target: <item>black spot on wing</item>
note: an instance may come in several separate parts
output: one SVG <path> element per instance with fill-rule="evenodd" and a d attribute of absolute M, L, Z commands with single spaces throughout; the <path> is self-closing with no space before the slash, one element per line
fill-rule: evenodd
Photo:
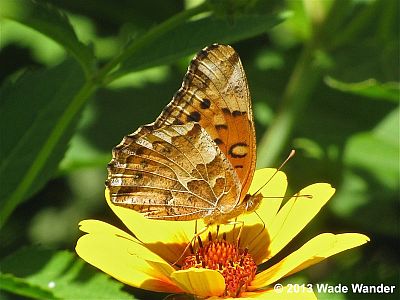
<path fill-rule="evenodd" d="M 225 124 L 219 124 L 215 125 L 215 128 L 218 130 L 222 130 L 223 129 L 227 130 L 228 128 L 229 127 Z"/>
<path fill-rule="evenodd" d="M 234 117 L 241 116 L 246 114 L 246 112 L 243 112 L 236 110 L 232 112 L 232 114 Z"/>
<path fill-rule="evenodd" d="M 136 154 L 137 155 L 141 155 L 145 153 L 146 149 L 145 147 L 139 147 L 136 151 L 135 155 Z"/>
<path fill-rule="evenodd" d="M 175 119 L 172 124 L 175 125 L 183 125 L 184 124 L 181 120 L 177 119 Z"/>
<path fill-rule="evenodd" d="M 201 116 L 199 112 L 198 111 L 194 111 L 190 113 L 187 117 L 187 121 L 191 122 L 191 121 L 195 122 L 199 122 L 201 118 Z"/>
<path fill-rule="evenodd" d="M 226 108 L 222 108 L 222 112 L 225 114 L 229 114 L 230 116 L 231 112 L 228 108 L 224 107 Z"/>
<path fill-rule="evenodd" d="M 243 111 L 236 110 L 232 111 L 227 108 L 222 108 L 222 112 L 226 115 L 231 115 L 235 117 L 246 115 L 247 112 Z"/>
<path fill-rule="evenodd" d="M 200 105 L 202 109 L 206 109 L 210 108 L 211 104 L 211 101 L 208 99 L 206 98 L 202 100 L 200 104 Z"/>
<path fill-rule="evenodd" d="M 223 142 L 220 138 L 216 138 L 215 140 L 214 138 L 214 142 L 218 145 L 223 144 Z"/>

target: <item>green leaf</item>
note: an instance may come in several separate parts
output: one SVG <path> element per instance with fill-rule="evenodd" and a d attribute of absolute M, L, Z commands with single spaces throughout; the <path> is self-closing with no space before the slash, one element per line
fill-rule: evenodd
<path fill-rule="evenodd" d="M 396 108 L 391 112 L 371 131 L 356 134 L 350 138 L 346 147 L 345 156 L 345 161 L 348 166 L 366 171 L 378 181 L 386 189 L 394 190 L 398 188 L 399 170 L 399 160 L 400 146 L 398 142 L 399 134 L 399 123 L 400 109 Z"/>
<path fill-rule="evenodd" d="M 395 163 L 398 161 L 399 146 L 392 142 L 388 142 L 375 134 L 366 132 L 366 133 L 357 134 L 350 139 L 346 151 L 346 161 L 349 166 L 366 171 L 385 187 L 387 189 L 395 189 L 398 183 L 398 164 Z"/>
<path fill-rule="evenodd" d="M 55 8 L 49 4 L 44 4 L 39 2 L 27 0 L 2 0 L 0 6 L 0 17 L 7 18 L 18 22 L 38 31 L 52 39 L 63 47 L 80 63 L 86 74 L 89 74 L 93 70 L 94 62 L 94 55 L 91 48 L 79 41 L 72 26 L 71 25 L 65 14 Z"/>
<path fill-rule="evenodd" d="M 131 72 L 163 64 L 170 63 L 182 57 L 198 51 L 208 45 L 214 43 L 231 43 L 258 35 L 265 32 L 283 20 L 283 16 L 272 15 L 239 15 L 230 21 L 210 16 L 194 21 L 183 23 L 147 44 L 123 62 L 121 67 L 118 71 L 118 76 Z"/>
<path fill-rule="evenodd" d="M 400 122 L 400 107 L 398 107 L 391 112 L 375 127 L 373 131 L 374 135 L 385 141 L 385 142 L 393 145 L 399 147 L 399 142 L 400 130 L 399 126 Z"/>
<path fill-rule="evenodd" d="M 78 64 L 71 59 L 58 66 L 48 70 L 39 71 L 23 75 L 15 83 L 7 82 L 0 89 L 0 115 L 0 134 L 2 138 L 0 153 L 0 181 L 2 185 L 0 192 L 0 221 L 4 222 L 18 204 L 39 190 L 51 177 L 54 173 L 67 148 L 69 140 L 74 132 L 78 119 L 78 115 L 81 110 L 86 99 L 75 97 L 84 84 L 84 77 Z"/>
<path fill-rule="evenodd" d="M 43 295 L 41 299 L 45 298 L 74 299 L 134 299 L 128 293 L 121 291 L 123 285 L 85 263 L 85 262 L 77 258 L 73 253 L 66 251 L 56 251 L 45 249 L 30 247 L 18 251 L 9 257 L 1 261 L 2 268 L 1 281 L 7 284 L 4 286 L 0 284 L 0 288 L 18 294 L 39 298 L 40 293 Z M 16 289 L 20 287 L 24 287 L 23 291 Z"/>
<path fill-rule="evenodd" d="M 391 112 L 376 126 L 374 130 L 355 134 L 349 140 L 346 146 L 344 154 L 344 161 L 345 169 L 343 173 L 343 184 L 331 204 L 332 208 L 338 216 L 349 218 L 354 222 L 360 223 L 367 228 L 371 227 L 370 220 L 377 220 L 381 218 L 371 229 L 371 231 L 395 235 L 398 233 L 393 229 L 393 225 L 398 217 L 396 207 L 398 203 L 399 183 L 400 176 L 398 167 L 400 162 L 399 157 L 400 147 L 398 141 L 399 133 L 399 123 L 400 109 L 396 108 Z"/>
<path fill-rule="evenodd" d="M 352 168 L 362 170 L 369 173 L 374 179 L 377 182 L 387 190 L 395 190 L 398 188 L 399 170 L 399 157 L 400 147 L 398 142 L 399 132 L 399 121 L 400 110 L 397 108 L 387 115 L 375 128 L 372 132 L 365 132 L 356 134 L 350 138 L 346 147 L 345 156 L 345 163 Z"/>
<path fill-rule="evenodd" d="M 375 99 L 379 99 L 392 101 L 398 103 L 400 94 L 400 83 L 394 82 L 381 83 L 374 79 L 369 79 L 361 82 L 353 83 L 347 83 L 339 81 L 331 77 L 325 77 L 325 83 L 332 88 L 345 92 L 353 94 L 367 97 Z"/>
<path fill-rule="evenodd" d="M 54 295 L 49 291 L 45 290 L 41 287 L 36 285 L 31 284 L 25 281 L 10 274 L 0 274 L 0 289 L 16 294 L 36 299 L 55 299 Z"/>

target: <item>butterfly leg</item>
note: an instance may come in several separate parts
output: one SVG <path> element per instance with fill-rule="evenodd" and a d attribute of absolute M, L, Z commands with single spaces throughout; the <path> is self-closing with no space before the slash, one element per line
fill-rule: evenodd
<path fill-rule="evenodd" d="M 199 231 L 200 232 L 195 233 L 193 237 L 186 246 L 182 253 L 178 258 L 172 265 L 177 265 L 178 262 L 182 259 L 186 252 L 190 247 L 192 244 L 193 243 L 197 240 L 199 236 L 205 232 L 209 227 L 210 226 L 206 226 Z M 197 231 L 197 221 L 196 224 L 196 230 L 194 231 Z M 199 239 L 199 243 L 201 247 L 200 241 Z"/>
<path fill-rule="evenodd" d="M 233 239 L 236 240 L 236 246 L 239 247 L 240 241 L 240 239 L 244 225 L 244 221 L 238 221 L 236 218 L 235 221 L 230 221 L 227 223 L 224 224 L 227 225 L 233 225 Z M 236 225 L 240 225 L 240 228 L 237 237 L 235 237 L 235 233 Z"/>
<path fill-rule="evenodd" d="M 197 218 L 195 221 L 194 236 L 196 236 L 197 232 Z M 196 248 L 195 244 L 196 246 L 196 239 L 193 240 L 193 239 L 192 238 L 191 243 L 193 241 L 193 246 L 194 250 Z"/>
<path fill-rule="evenodd" d="M 244 228 L 244 221 L 234 221 L 237 222 L 238 225 L 239 223 L 240 227 L 239 232 L 236 239 L 236 245 L 239 249 L 240 240 L 243 228 Z"/>

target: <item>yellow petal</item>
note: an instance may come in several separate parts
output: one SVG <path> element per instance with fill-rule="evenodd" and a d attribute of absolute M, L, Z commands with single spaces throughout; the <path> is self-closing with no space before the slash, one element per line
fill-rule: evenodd
<path fill-rule="evenodd" d="M 267 258 L 271 258 L 275 255 L 293 239 L 314 217 L 333 195 L 335 191 L 329 184 L 323 183 L 316 183 L 303 189 L 290 199 L 282 208 L 278 213 L 272 222 L 271 226 L 267 228 L 271 242 L 269 246 Z"/>
<path fill-rule="evenodd" d="M 105 234 L 112 235 L 118 235 L 125 238 L 130 239 L 132 239 L 138 241 L 133 237 L 127 233 L 105 222 L 96 220 L 82 220 L 79 224 L 79 229 L 84 232 L 87 233 Z"/>
<path fill-rule="evenodd" d="M 143 289 L 162 292 L 182 292 L 170 279 L 169 276 L 174 270 L 168 263 L 142 245 L 134 238 L 122 231 L 106 223 L 94 220 L 81 221 L 81 228 L 88 233 L 79 239 L 76 246 L 76 251 L 79 256 L 92 265 L 96 267 L 120 281 L 126 284 Z"/>
<path fill-rule="evenodd" d="M 254 290 L 268 285 L 275 282 L 283 277 L 287 276 L 308 267 L 321 261 L 328 257 L 340 252 L 359 246 L 369 241 L 368 237 L 364 235 L 356 233 L 348 233 L 335 235 L 330 233 L 324 233 L 313 238 L 296 251 L 292 253 L 278 263 L 266 270 L 256 275 L 248 290 Z"/>
<path fill-rule="evenodd" d="M 325 242 L 325 251 L 321 248 L 317 255 L 314 255 L 313 259 L 309 259 L 291 271 L 288 275 L 290 275 L 300 271 L 325 259 L 336 254 L 355 247 L 360 246 L 370 241 L 369 237 L 365 235 L 356 233 L 345 233 L 343 234 L 334 235 L 329 238 L 333 240 Z"/>
<path fill-rule="evenodd" d="M 136 253 L 134 254 L 141 257 L 142 259 L 156 263 L 165 264 L 168 266 L 168 271 L 167 276 L 169 276 L 171 272 L 176 270 L 169 266 L 166 261 L 156 254 L 146 248 L 143 249 L 143 244 L 138 240 L 127 233 L 109 224 L 102 221 L 94 220 L 84 220 L 79 223 L 79 229 L 84 232 L 89 233 L 93 235 L 99 235 L 100 240 L 104 236 L 108 236 L 113 235 L 129 240 L 133 242 L 129 249 L 130 253 L 134 253 L 136 249 L 130 249 L 138 244 L 140 248 L 144 250 Z"/>
<path fill-rule="evenodd" d="M 214 296 L 218 296 L 222 295 L 225 289 L 225 281 L 223 277 L 219 272 L 214 270 L 204 269 L 190 268 L 192 269 L 182 270 L 176 271 L 172 273 L 171 278 L 176 284 L 178 286 L 187 293 L 196 295 L 201 297 Z"/>
<path fill-rule="evenodd" d="M 182 255 L 184 250 L 190 241 L 193 239 L 196 228 L 195 221 L 176 221 L 154 220 L 145 218 L 143 215 L 130 208 L 115 205 L 110 200 L 109 190 L 105 189 L 105 194 L 108 205 L 127 227 L 132 233 L 150 249 L 171 263 L 175 263 L 178 258 Z M 205 226 L 203 222 L 199 219 L 197 227 L 197 232 Z"/>

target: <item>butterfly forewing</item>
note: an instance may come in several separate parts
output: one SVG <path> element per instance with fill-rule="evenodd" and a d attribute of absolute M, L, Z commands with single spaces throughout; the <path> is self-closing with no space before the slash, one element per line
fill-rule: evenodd
<path fill-rule="evenodd" d="M 179 220 L 189 220 L 203 218 L 213 213 L 217 208 L 224 207 L 229 210 L 236 206 L 239 200 L 240 186 L 237 175 L 224 156 L 204 129 L 198 123 L 188 123 L 183 125 L 173 125 L 149 130 L 149 126 L 143 127 L 133 134 L 128 136 L 113 150 L 113 159 L 109 165 L 109 178 L 107 182 L 110 192 L 112 202 L 129 207 L 144 214 L 147 218 Z"/>
<path fill-rule="evenodd" d="M 155 125 L 159 127 L 171 124 L 183 124 L 189 122 L 198 122 L 208 133 L 228 159 L 238 175 L 242 185 L 241 199 L 246 194 L 252 179 L 255 168 L 256 151 L 254 126 L 249 92 L 246 77 L 239 57 L 232 47 L 225 45 L 213 45 L 204 49 L 192 60 L 184 79 L 182 86 L 176 94 L 171 102 L 157 119 Z"/>

